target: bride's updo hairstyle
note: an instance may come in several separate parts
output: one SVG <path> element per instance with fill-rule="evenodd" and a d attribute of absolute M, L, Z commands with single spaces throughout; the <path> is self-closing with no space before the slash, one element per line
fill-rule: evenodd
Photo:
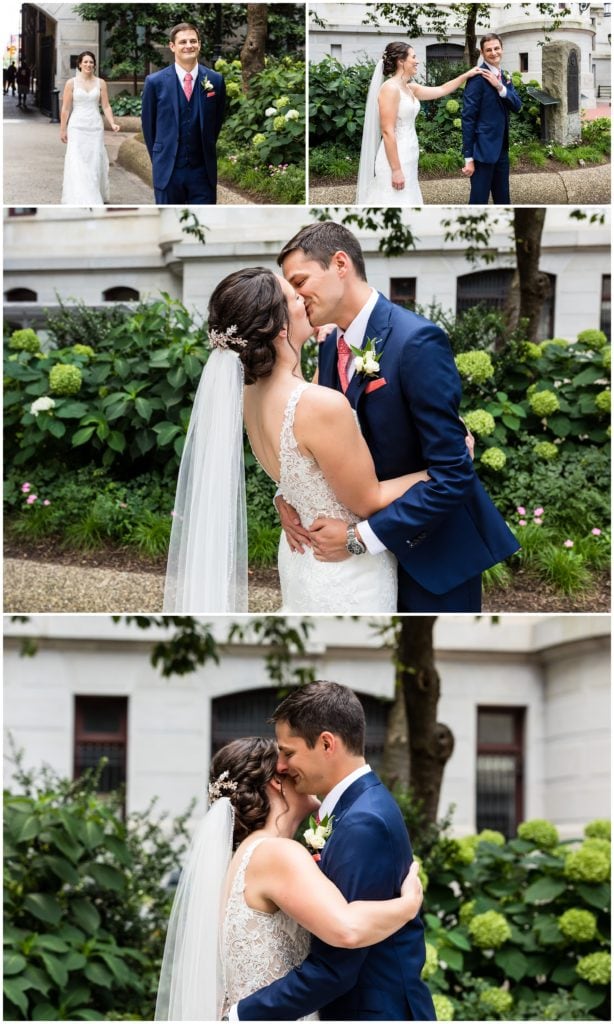
<path fill-rule="evenodd" d="M 77 58 L 76 63 L 77 70 L 81 70 L 81 65 L 84 57 L 88 56 L 92 58 L 94 65 L 94 71 L 96 68 L 96 57 L 94 53 L 90 51 L 84 51 L 79 54 Z"/>
<path fill-rule="evenodd" d="M 384 75 L 389 76 L 394 74 L 397 70 L 398 63 L 406 59 L 410 49 L 410 45 L 406 43 L 396 41 L 387 44 L 383 54 L 383 69 Z"/>
<path fill-rule="evenodd" d="M 228 336 L 227 347 L 237 352 L 243 364 L 246 384 L 251 384 L 261 377 L 266 377 L 272 372 L 276 358 L 275 341 L 281 330 L 289 325 L 289 314 L 287 302 L 278 279 L 272 271 L 261 267 L 241 269 L 224 278 L 216 287 L 210 298 L 208 314 L 208 330 L 223 334 L 233 327 L 237 342 Z"/>
<path fill-rule="evenodd" d="M 278 751 L 275 740 L 256 737 L 236 739 L 227 744 L 216 753 L 211 763 L 209 792 L 211 803 L 219 796 L 228 796 L 234 809 L 234 823 L 233 846 L 234 850 L 248 835 L 264 826 L 270 810 L 270 802 L 266 787 L 276 774 Z"/>

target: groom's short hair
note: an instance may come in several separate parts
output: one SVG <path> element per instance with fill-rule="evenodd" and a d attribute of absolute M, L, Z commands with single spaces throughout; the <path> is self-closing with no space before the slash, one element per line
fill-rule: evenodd
<path fill-rule="evenodd" d="M 299 687 L 290 693 L 275 710 L 271 719 L 273 723 L 286 722 L 293 734 L 302 738 L 309 748 L 314 748 L 318 738 L 325 731 L 340 736 L 349 754 L 364 756 L 366 723 L 362 703 L 350 688 L 337 683 L 326 681 L 316 681 Z"/>
<path fill-rule="evenodd" d="M 497 40 L 503 48 L 503 42 L 500 36 L 493 32 L 484 35 L 480 40 L 480 51 L 483 51 L 484 44 L 489 41 L 493 40 Z"/>
<path fill-rule="evenodd" d="M 170 42 L 174 43 L 176 36 L 179 32 L 192 31 L 194 32 L 199 40 L 200 42 L 200 34 L 198 28 L 192 23 L 183 22 L 176 25 L 170 30 L 169 37 Z"/>
<path fill-rule="evenodd" d="M 300 249 L 307 257 L 316 261 L 326 270 L 329 266 L 333 255 L 339 251 L 345 252 L 349 257 L 359 278 L 366 282 L 366 271 L 363 253 L 357 238 L 344 226 L 333 221 L 326 221 L 309 225 L 301 230 L 284 246 L 279 255 L 277 262 L 282 267 L 285 259 L 291 252 Z"/>

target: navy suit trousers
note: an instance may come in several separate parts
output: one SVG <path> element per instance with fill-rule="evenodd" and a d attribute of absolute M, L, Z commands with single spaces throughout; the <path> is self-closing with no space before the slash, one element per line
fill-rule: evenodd
<path fill-rule="evenodd" d="M 475 170 L 470 179 L 471 184 L 469 205 L 487 205 L 492 193 L 493 203 L 497 205 L 510 205 L 510 190 L 509 181 L 510 169 L 508 151 L 504 150 L 496 163 L 483 163 L 475 160 Z"/>
<path fill-rule="evenodd" d="M 165 189 L 154 189 L 156 204 L 161 205 L 176 205 L 189 202 L 200 205 L 216 205 L 216 190 L 210 185 L 205 167 L 203 165 L 195 167 L 186 166 L 174 169 L 170 179 Z"/>
<path fill-rule="evenodd" d="M 481 611 L 481 573 L 449 591 L 439 595 L 434 594 L 425 589 L 414 579 L 406 573 L 399 573 L 398 611 L 409 613 L 429 612 L 434 613 L 453 612 L 460 613 Z"/>

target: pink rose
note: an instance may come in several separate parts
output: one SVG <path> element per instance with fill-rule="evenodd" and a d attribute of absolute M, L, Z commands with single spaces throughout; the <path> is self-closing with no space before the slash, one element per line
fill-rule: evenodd
<path fill-rule="evenodd" d="M 34 495 L 31 495 L 27 498 L 26 503 L 30 505 L 37 501 L 37 495 L 32 494 Z"/>
<path fill-rule="evenodd" d="M 527 520 L 523 519 L 520 519 L 518 523 L 519 526 L 526 526 L 527 524 Z"/>
<path fill-rule="evenodd" d="M 574 544 L 573 540 L 569 539 L 566 539 L 563 545 L 564 547 L 569 549 L 573 548 Z"/>
<path fill-rule="evenodd" d="M 535 518 L 534 521 L 534 525 L 538 525 L 538 526 L 542 525 L 543 521 L 541 518 Z"/>
<path fill-rule="evenodd" d="M 534 509 L 533 515 L 535 516 L 542 517 L 544 513 L 544 509 L 541 507 Z"/>
<path fill-rule="evenodd" d="M 591 531 L 592 535 L 596 536 L 596 537 L 600 536 L 602 532 L 601 529 L 597 528 L 593 528 Z"/>
<path fill-rule="evenodd" d="M 21 486 L 21 490 L 22 492 L 27 494 L 31 489 L 31 484 L 28 482 L 24 482 Z"/>
<path fill-rule="evenodd" d="M 43 501 L 43 505 L 45 506 L 49 506 L 51 504 L 50 500 L 46 499 Z"/>
<path fill-rule="evenodd" d="M 523 506 L 518 506 L 516 510 L 519 515 L 521 516 L 525 516 L 526 514 L 526 510 Z"/>

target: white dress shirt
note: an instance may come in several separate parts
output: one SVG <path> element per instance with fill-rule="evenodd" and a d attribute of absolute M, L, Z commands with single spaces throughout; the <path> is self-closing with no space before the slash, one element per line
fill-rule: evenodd
<path fill-rule="evenodd" d="M 365 304 L 344 332 L 338 325 L 337 328 L 337 339 L 343 334 L 348 346 L 356 348 L 361 348 L 366 338 L 366 330 L 369 319 L 377 302 L 379 295 L 375 289 L 371 288 L 371 295 Z M 348 382 L 352 379 L 355 371 L 355 357 L 353 354 L 347 367 Z"/>
<path fill-rule="evenodd" d="M 321 822 L 327 816 L 331 816 L 334 812 L 334 808 L 345 791 L 358 779 L 364 775 L 372 771 L 370 765 L 366 764 L 355 770 L 339 782 L 324 798 L 317 813 Z"/>
<path fill-rule="evenodd" d="M 182 89 L 184 92 L 184 80 L 187 73 L 192 74 L 192 87 L 194 90 L 198 75 L 198 62 L 197 60 L 192 69 L 184 69 L 179 63 L 175 62 L 175 69 Z"/>

